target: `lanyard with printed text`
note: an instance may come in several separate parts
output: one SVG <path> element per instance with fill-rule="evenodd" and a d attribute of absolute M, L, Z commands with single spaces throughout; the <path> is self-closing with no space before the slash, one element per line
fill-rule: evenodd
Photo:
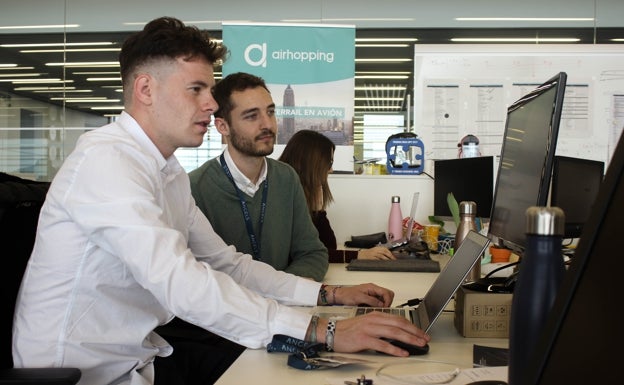
<path fill-rule="evenodd" d="M 258 234 L 256 235 L 253 229 L 253 225 L 250 213 L 246 202 L 240 190 L 237 186 L 231 173 L 225 161 L 223 153 L 220 157 L 220 162 L 223 169 L 228 178 L 232 183 L 239 199 L 243 216 L 245 221 L 246 226 L 252 248 L 254 260 L 260 260 L 260 239 L 264 220 L 266 211 L 266 207 L 268 188 L 268 177 L 263 183 L 263 187 L 261 207 Z"/>

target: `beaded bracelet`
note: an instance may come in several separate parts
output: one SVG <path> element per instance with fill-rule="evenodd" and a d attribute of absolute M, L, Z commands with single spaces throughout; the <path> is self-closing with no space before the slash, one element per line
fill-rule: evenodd
<path fill-rule="evenodd" d="M 341 286 L 334 286 L 332 290 L 332 300 L 334 305 L 336 305 L 337 304 L 336 299 L 336 290 L 339 288 L 341 288 Z"/>
<path fill-rule="evenodd" d="M 336 326 L 337 321 L 335 320 L 330 320 L 327 325 L 326 338 L 325 345 L 326 343 L 326 349 L 328 352 L 332 352 L 334 347 L 334 341 Z"/>
<path fill-rule="evenodd" d="M 323 284 L 321 287 L 319 292 L 321 305 L 328 305 L 327 295 L 327 291 L 326 289 L 327 285 Z"/>
<path fill-rule="evenodd" d="M 315 343 L 317 342 L 317 328 L 319 316 L 315 315 L 314 315 L 311 320 L 310 324 L 311 328 L 310 335 L 310 342 Z"/>

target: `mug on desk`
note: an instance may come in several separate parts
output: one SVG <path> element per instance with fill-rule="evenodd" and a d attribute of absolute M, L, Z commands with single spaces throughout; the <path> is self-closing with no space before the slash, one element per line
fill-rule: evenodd
<path fill-rule="evenodd" d="M 440 225 L 436 224 L 428 224 L 423 226 L 422 240 L 426 242 L 428 246 L 430 251 L 437 251 L 439 246 L 438 244 L 438 240 L 440 229 Z"/>

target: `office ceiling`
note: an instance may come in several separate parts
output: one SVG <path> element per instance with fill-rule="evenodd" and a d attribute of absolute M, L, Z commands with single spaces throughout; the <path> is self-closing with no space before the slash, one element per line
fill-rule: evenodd
<path fill-rule="evenodd" d="M 593 2 L 578 0 L 564 0 L 509 2 L 496 6 L 487 1 L 442 1 L 444 6 L 432 4 L 428 1 L 393 0 L 384 2 L 365 0 L 333 1 L 323 0 L 294 5 L 284 0 L 267 0 L 258 3 L 238 0 L 231 0 L 217 4 L 197 0 L 176 2 L 139 0 L 131 1 L 110 0 L 106 2 L 91 0 L 14 0 L 4 5 L 0 17 L 0 63 L 14 63 L 25 69 L 11 72 L 0 70 L 0 98 L 10 94 L 43 101 L 99 115 L 114 115 L 119 113 L 122 104 L 121 85 L 117 60 L 118 50 L 126 36 L 152 18 L 168 14 L 212 31 L 213 36 L 221 38 L 220 22 L 225 21 L 283 22 L 314 22 L 338 24 L 352 24 L 356 26 L 356 80 L 355 107 L 356 117 L 364 113 L 395 112 L 405 113 L 407 97 L 413 88 L 414 44 L 447 44 L 452 38 L 497 37 L 577 37 L 579 43 L 614 43 L 611 38 L 624 38 L 624 24 L 618 16 L 624 14 L 624 3 L 619 0 L 597 0 Z M 580 20 L 569 20 L 558 28 L 543 28 L 544 22 L 526 21 L 505 22 L 457 21 L 461 16 L 515 17 L 521 16 L 541 17 L 562 15 Z M 40 84 L 22 84 L 7 79 L 28 78 L 31 73 L 39 73 L 39 77 L 63 79 L 72 83 L 44 84 L 61 89 L 35 90 Z M 418 40 L 400 45 L 387 43 L 374 46 L 362 46 L 364 38 L 413 38 Z M 6 44 L 36 44 L 61 43 L 68 47 L 50 47 L 50 52 L 41 52 L 42 47 L 11 47 Z M 49 26 L 56 23 L 67 25 L 65 34 L 54 28 L 18 29 L 9 27 L 43 25 Z M 93 62 L 113 63 L 109 67 L 67 66 L 62 63 L 89 63 Z M 92 42 L 111 42 L 106 46 L 72 47 L 69 43 Z M 398 62 L 362 61 L 379 58 L 406 59 Z M 102 98 L 100 102 L 82 103 L 78 98 Z M 389 74 L 403 78 L 380 78 Z M 89 52 L 80 52 L 79 48 L 89 48 Z"/>

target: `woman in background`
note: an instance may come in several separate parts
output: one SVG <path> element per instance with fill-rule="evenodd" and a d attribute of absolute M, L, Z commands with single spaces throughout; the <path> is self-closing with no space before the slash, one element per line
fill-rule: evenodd
<path fill-rule="evenodd" d="M 320 239 L 328 249 L 330 262 L 348 262 L 353 259 L 396 259 L 388 248 L 381 246 L 376 246 L 369 249 L 353 250 L 338 250 L 335 234 L 327 217 L 326 208 L 333 200 L 328 181 L 328 174 L 332 172 L 333 158 L 335 147 L 334 143 L 321 133 L 311 130 L 300 130 L 291 137 L 279 159 L 293 167 L 298 174 L 303 188 L 310 213 L 314 224 L 318 230 Z"/>

